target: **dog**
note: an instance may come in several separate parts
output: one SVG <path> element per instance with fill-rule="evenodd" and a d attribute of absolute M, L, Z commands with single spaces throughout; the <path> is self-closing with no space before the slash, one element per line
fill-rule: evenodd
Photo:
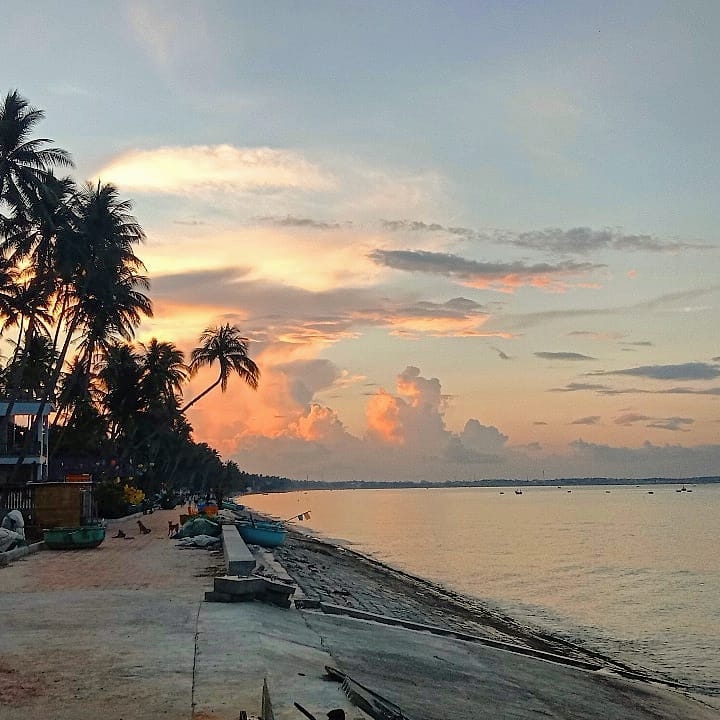
<path fill-rule="evenodd" d="M 119 529 L 118 528 L 117 534 L 112 537 L 115 538 L 126 538 L 126 534 L 123 530 Z"/>
<path fill-rule="evenodd" d="M 179 531 L 179 522 L 177 523 L 173 523 L 169 521 L 168 524 L 168 537 L 174 537 Z"/>
<path fill-rule="evenodd" d="M 149 534 L 151 531 L 151 529 L 147 527 L 143 524 L 141 520 L 138 519 L 137 522 L 139 529 L 142 534 Z"/>

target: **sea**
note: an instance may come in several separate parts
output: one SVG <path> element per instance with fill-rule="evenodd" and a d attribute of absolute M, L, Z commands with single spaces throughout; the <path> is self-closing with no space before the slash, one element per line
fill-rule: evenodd
<path fill-rule="evenodd" d="M 306 532 L 349 547 L 398 568 L 480 600 L 532 628 L 544 630 L 687 686 L 691 691 L 720 700 L 720 484 L 677 484 L 648 486 L 568 486 L 526 487 L 517 495 L 512 487 L 319 490 L 240 496 L 237 500 L 258 511 L 278 517 Z"/>

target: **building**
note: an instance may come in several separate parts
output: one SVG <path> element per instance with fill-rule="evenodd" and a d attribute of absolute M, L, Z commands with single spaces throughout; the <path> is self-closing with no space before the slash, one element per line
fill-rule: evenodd
<path fill-rule="evenodd" d="M 48 479 L 48 452 L 49 414 L 55 410 L 51 403 L 38 401 L 21 401 L 10 403 L 5 399 L 0 401 L 0 418 L 8 417 L 7 429 L 4 437 L 0 434 L 0 488 L 11 486 L 25 485 L 30 482 L 42 482 Z M 40 423 L 35 422 L 39 412 L 41 414 Z"/>

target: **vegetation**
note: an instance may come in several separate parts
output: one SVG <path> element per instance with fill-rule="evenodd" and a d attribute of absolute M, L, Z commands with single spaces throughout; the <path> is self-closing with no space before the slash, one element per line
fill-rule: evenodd
<path fill-rule="evenodd" d="M 224 393 L 233 374 L 252 388 L 257 388 L 260 372 L 248 353 L 248 339 L 230 324 L 205 329 L 187 364 L 182 351 L 168 341 L 135 342 L 135 333 L 143 319 L 153 315 L 145 267 L 135 251 L 146 238 L 129 201 L 121 198 L 115 185 L 99 183 L 77 186 L 72 179 L 55 173 L 74 167 L 69 153 L 33 133 L 44 115 L 13 90 L 0 105 L 0 338 L 10 354 L 0 360 L 0 394 L 8 405 L 0 419 L 0 444 L 23 443 L 15 475 L 20 478 L 22 454 L 28 454 L 34 434 L 12 426 L 13 405 L 29 399 L 41 403 L 34 423 L 36 428 L 48 403 L 55 409 L 50 440 L 50 480 L 71 472 L 89 472 L 103 484 L 100 496 L 110 506 L 129 502 L 139 494 L 179 488 L 225 493 L 248 484 L 249 478 L 233 461 L 223 462 L 218 453 L 205 443 L 195 443 L 185 412 L 219 385 Z M 183 402 L 183 386 L 200 368 L 218 366 L 219 378 L 192 400 Z"/>

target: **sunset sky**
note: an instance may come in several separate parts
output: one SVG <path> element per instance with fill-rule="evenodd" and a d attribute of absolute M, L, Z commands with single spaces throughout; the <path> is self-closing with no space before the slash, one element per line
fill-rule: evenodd
<path fill-rule="evenodd" d="M 247 471 L 321 480 L 577 477 L 682 477 L 720 474 L 720 252 L 720 82 L 720 3 L 635 0 L 628 2 L 458 2 L 242 2 L 238 0 L 49 2 L 5 6 L 0 35 L 2 94 L 15 89 L 47 114 L 38 132 L 73 153 L 75 179 L 116 183 L 148 235 L 138 253 L 147 266 L 156 316 L 138 331 L 138 340 L 170 340 L 189 353 L 207 326 L 228 322 L 239 325 L 263 374 L 257 392 L 232 380 L 227 393 L 210 395 L 189 412 L 196 440 L 208 442 Z M 209 383 L 212 373 L 195 378 L 185 396 Z"/>

